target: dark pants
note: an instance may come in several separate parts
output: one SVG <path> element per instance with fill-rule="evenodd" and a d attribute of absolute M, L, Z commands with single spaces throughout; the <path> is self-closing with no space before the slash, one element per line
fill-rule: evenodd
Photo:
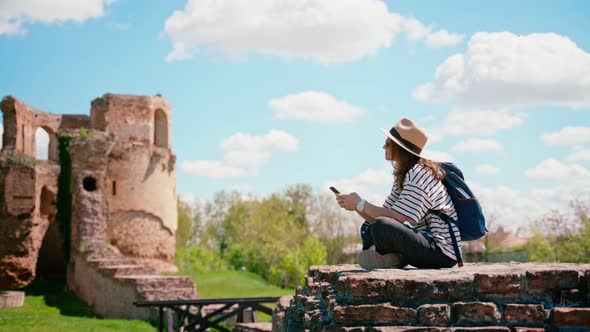
<path fill-rule="evenodd" d="M 366 221 L 361 227 L 361 236 L 363 244 L 363 250 L 367 250 L 370 246 L 374 245 L 377 252 L 382 255 L 392 253 L 400 253 L 402 266 L 409 264 L 418 268 L 448 268 L 454 266 L 457 262 L 444 254 L 436 244 L 434 239 L 427 234 L 415 230 L 399 222 L 392 218 L 382 217 L 378 217 L 370 224 Z"/>

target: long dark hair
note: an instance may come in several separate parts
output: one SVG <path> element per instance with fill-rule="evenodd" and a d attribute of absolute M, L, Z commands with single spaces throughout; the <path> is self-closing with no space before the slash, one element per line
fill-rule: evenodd
<path fill-rule="evenodd" d="M 414 165 L 418 164 L 431 171 L 432 175 L 436 180 L 440 181 L 445 177 L 445 173 L 438 163 L 427 159 L 421 158 L 409 152 L 392 140 L 388 140 L 388 146 L 391 150 L 391 154 L 396 161 L 394 169 L 395 182 L 399 191 L 402 190 L 405 178 L 407 173 Z"/>

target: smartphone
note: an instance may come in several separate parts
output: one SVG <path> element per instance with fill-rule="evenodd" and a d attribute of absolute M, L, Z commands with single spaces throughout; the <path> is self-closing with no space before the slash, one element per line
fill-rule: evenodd
<path fill-rule="evenodd" d="M 333 192 L 335 193 L 333 194 L 340 194 L 340 193 L 337 189 L 332 186 L 328 188 Z"/>

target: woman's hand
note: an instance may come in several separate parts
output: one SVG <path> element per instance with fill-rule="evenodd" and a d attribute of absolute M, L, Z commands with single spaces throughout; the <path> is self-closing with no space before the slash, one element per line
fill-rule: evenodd
<path fill-rule="evenodd" d="M 355 192 L 348 194 L 338 194 L 336 195 L 336 199 L 340 207 L 341 207 L 349 211 L 355 211 L 358 203 L 361 199 L 359 195 Z"/>

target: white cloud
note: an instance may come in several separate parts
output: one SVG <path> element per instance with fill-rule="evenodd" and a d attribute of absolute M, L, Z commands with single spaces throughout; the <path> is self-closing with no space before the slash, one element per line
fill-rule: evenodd
<path fill-rule="evenodd" d="M 438 48 L 446 46 L 452 46 L 458 44 L 463 40 L 464 36 L 462 35 L 450 33 L 445 29 L 433 32 L 433 26 L 426 26 L 416 19 L 410 18 L 404 18 L 400 16 L 400 20 L 402 23 L 402 30 L 407 33 L 408 39 L 413 40 L 425 40 L 427 46 L 434 48 Z"/>
<path fill-rule="evenodd" d="M 491 139 L 469 139 L 469 140 L 458 142 L 450 149 L 454 152 L 497 152 L 502 150 L 502 146 L 495 140 Z"/>
<path fill-rule="evenodd" d="M 521 105 L 555 105 L 577 107 L 590 107 L 590 54 L 581 49 L 567 37 L 552 33 L 539 33 L 522 36 L 507 32 L 493 33 L 481 32 L 471 36 L 466 53 L 451 56 L 436 69 L 434 81 L 418 87 L 412 92 L 415 98 L 422 101 L 449 103 L 470 107 L 511 107 Z"/>
<path fill-rule="evenodd" d="M 525 192 L 507 186 L 501 185 L 490 187 L 486 187 L 474 182 L 470 183 L 470 187 L 482 205 L 483 211 L 487 221 L 494 223 L 493 227 L 502 226 L 506 229 L 514 232 L 520 229 L 526 234 L 531 225 L 531 221 L 536 220 L 551 210 L 556 209 L 563 211 L 569 210 L 568 204 L 574 199 L 590 193 L 588 186 L 581 185 L 576 181 L 572 181 L 563 185 L 546 188 L 535 188 Z M 584 183 L 589 184 L 590 180 Z"/>
<path fill-rule="evenodd" d="M 278 152 L 295 152 L 299 150 L 298 140 L 287 132 L 279 130 L 270 130 L 268 134 L 260 136 L 252 135 L 248 133 L 239 132 L 222 141 L 219 146 L 225 151 L 255 151 Z"/>
<path fill-rule="evenodd" d="M 198 199 L 195 193 L 191 192 L 184 192 L 180 194 L 179 195 L 178 199 L 182 200 L 182 201 L 190 204 L 195 202 L 199 200 Z"/>
<path fill-rule="evenodd" d="M 437 48 L 456 45 L 460 43 L 465 36 L 451 33 L 444 29 L 436 32 L 431 33 L 427 36 L 425 40 L 427 45 L 432 48 Z"/>
<path fill-rule="evenodd" d="M 499 173 L 499 169 L 495 165 L 487 164 L 481 164 L 476 167 L 475 172 L 479 174 L 488 175 L 494 175 Z"/>
<path fill-rule="evenodd" d="M 232 166 L 220 161 L 198 160 L 200 161 L 186 161 L 181 163 L 181 168 L 185 173 L 194 175 L 203 176 L 215 179 L 237 178 L 244 176 L 246 173 L 244 169 L 239 167 Z"/>
<path fill-rule="evenodd" d="M 249 1 L 245 0 L 188 0 L 184 9 L 176 11 L 165 21 L 165 33 L 170 39 L 174 48 L 167 57 L 167 62 L 189 58 L 197 48 L 206 48 L 220 52 L 230 57 L 237 57 L 253 52 L 260 54 L 290 58 L 295 57 L 325 64 L 348 62 L 373 54 L 380 48 L 386 48 L 390 46 L 396 34 L 402 31 L 410 35 L 419 32 L 413 39 L 425 39 L 427 46 L 436 47 L 457 44 L 463 37 L 443 31 L 433 31 L 432 27 L 426 27 L 417 20 L 405 18 L 395 13 L 389 12 L 385 2 L 378 0 L 312 0 L 302 1 L 268 0 Z"/>
<path fill-rule="evenodd" d="M 537 201 L 525 193 L 508 186 L 500 185 L 492 187 L 484 187 L 475 182 L 470 182 L 470 187 L 482 206 L 488 229 L 492 230 L 499 226 L 505 227 L 504 229 L 514 232 L 520 229 L 527 229 L 530 221 L 542 215 L 550 205 L 546 205 L 542 202 Z"/>
<path fill-rule="evenodd" d="M 82 22 L 88 19 L 100 17 L 105 14 L 105 8 L 115 0 L 61 0 L 57 1 L 45 0 L 4 0 L 0 2 L 0 35 L 4 35 L 24 34 L 27 30 L 22 26 L 27 23 L 31 23 L 40 22 L 49 24 L 56 23 L 64 23 L 69 21 Z"/>
<path fill-rule="evenodd" d="M 299 144 L 297 139 L 288 133 L 280 130 L 270 130 L 266 135 L 253 135 L 249 133 L 239 132 L 225 139 L 219 144 L 224 156 L 223 161 L 214 161 L 204 160 L 183 162 L 180 167 L 187 173 L 216 179 L 233 178 L 246 176 L 249 169 L 250 175 L 257 175 L 259 167 L 269 162 L 273 153 L 278 152 L 297 152 L 299 149 Z"/>
<path fill-rule="evenodd" d="M 565 164 L 555 159 L 546 159 L 532 169 L 526 170 L 525 175 L 531 178 L 543 180 L 567 180 L 574 179 L 587 180 L 590 176 L 590 171 L 582 166 L 575 164 Z"/>
<path fill-rule="evenodd" d="M 165 61 L 169 63 L 177 61 L 187 60 L 191 58 L 192 58 L 193 54 L 191 52 L 187 52 L 183 44 L 177 44 L 179 45 L 175 45 L 174 49 L 166 56 Z"/>
<path fill-rule="evenodd" d="M 347 193 L 356 192 L 362 197 L 366 199 L 370 202 L 377 205 L 381 205 L 384 201 L 392 187 L 394 178 L 392 173 L 393 171 L 393 167 L 389 164 L 381 168 L 370 168 L 351 178 L 335 179 L 324 184 L 324 188 L 326 191 L 331 193 L 328 188 L 332 185 L 342 193 Z"/>
<path fill-rule="evenodd" d="M 571 162 L 576 161 L 590 161 L 590 149 L 578 149 L 573 152 L 567 156 L 567 160 Z"/>
<path fill-rule="evenodd" d="M 432 134 L 440 140 L 445 136 L 491 136 L 502 130 L 507 130 L 522 124 L 525 115 L 521 113 L 515 113 L 503 110 L 499 111 L 475 110 L 463 110 L 457 109 L 448 113 L 440 126 L 432 129 Z"/>
<path fill-rule="evenodd" d="M 426 149 L 422 151 L 421 156 L 425 158 L 426 159 L 437 161 L 441 161 L 450 162 L 454 160 L 454 158 L 449 154 L 444 152 L 436 151 L 432 151 Z"/>
<path fill-rule="evenodd" d="M 543 139 L 546 144 L 551 145 L 574 145 L 583 143 L 590 142 L 590 127 L 564 127 L 557 132 L 549 133 L 543 135 Z"/>
<path fill-rule="evenodd" d="M 320 91 L 307 91 L 302 93 L 289 95 L 283 97 L 270 100 L 269 105 L 274 111 L 276 118 L 281 119 L 285 119 L 289 118 L 306 120 L 314 122 L 327 123 L 345 122 L 354 119 L 366 111 L 359 107 L 350 104 L 345 101 L 340 101 L 331 95 Z"/>

